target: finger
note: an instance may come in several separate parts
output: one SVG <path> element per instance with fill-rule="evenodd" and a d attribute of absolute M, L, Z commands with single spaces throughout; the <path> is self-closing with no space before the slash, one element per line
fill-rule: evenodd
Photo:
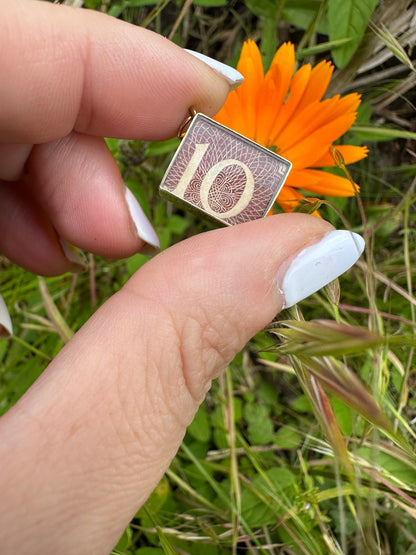
<path fill-rule="evenodd" d="M 159 36 L 100 14 L 37 2 L 21 1 L 14 3 L 3 2 L 0 24 L 0 71 L 9 76 L 4 87 L 0 87 L 0 140 L 9 141 L 0 145 L 0 177 L 9 180 L 18 178 L 30 151 L 30 143 L 55 142 L 60 136 L 70 134 L 73 128 L 88 134 L 142 138 L 162 138 L 174 135 L 191 105 L 209 114 L 215 113 L 221 105 L 235 76 L 229 67 L 225 73 L 217 64 L 215 70 Z M 83 222 L 72 209 L 79 199 L 76 194 L 84 187 L 86 202 L 95 187 L 85 182 L 90 172 L 78 176 L 79 164 L 68 174 L 67 181 L 72 183 L 77 176 L 79 187 L 74 190 L 61 191 L 61 201 L 70 208 L 67 214 L 51 212 L 50 216 L 69 241 L 95 252 L 109 256 L 127 256 L 135 252 L 154 252 L 159 244 L 156 234 L 134 197 L 120 186 L 120 177 L 104 152 L 103 144 L 100 149 L 92 140 L 90 151 L 97 153 L 97 160 L 89 159 L 90 169 L 104 159 L 109 173 L 99 172 L 106 187 L 97 191 L 94 211 L 88 201 L 82 207 Z M 49 163 L 55 161 L 43 157 L 44 173 L 50 174 Z M 42 150 L 31 155 L 34 168 Z M 106 203 L 105 192 L 116 202 L 111 207 Z M 56 199 L 57 186 L 52 182 L 51 197 Z M 103 217 L 98 220 L 98 205 L 104 209 Z M 39 265 L 36 261 L 26 261 L 35 268 Z M 21 237 L 26 226 L 23 222 L 20 227 Z M 103 222 L 110 224 L 106 231 Z M 125 198 L 119 193 L 125 191 Z"/>
<path fill-rule="evenodd" d="M 112 258 L 122 258 L 136 253 L 153 254 L 159 251 L 160 243 L 155 231 L 137 201 L 124 185 L 118 167 L 103 139 L 73 132 L 62 139 L 35 146 L 26 164 L 24 178 L 14 183 L 3 183 L 0 193 L 0 229 L 4 230 L 0 237 L 0 251 L 26 269 L 45 275 L 56 275 L 58 268 L 65 272 L 72 268 L 79 271 L 79 261 L 72 256 L 65 260 L 63 255 L 71 255 L 71 251 L 62 250 L 62 245 L 68 243 L 93 253 Z M 21 145 L 14 145 L 17 151 Z"/>
<path fill-rule="evenodd" d="M 47 275 L 58 275 L 68 271 L 80 271 L 81 267 L 66 257 L 59 238 L 48 217 L 44 211 L 19 182 L 13 183 L 0 181 L 0 252 L 13 262 L 36 274 Z"/>
<path fill-rule="evenodd" d="M 0 179 L 7 181 L 14 181 L 18 179 L 30 153 L 33 145 L 27 144 L 14 144 L 0 143 Z"/>
<path fill-rule="evenodd" d="M 2 493 L 0 537 L 1 552 L 25 555 L 33 552 L 33 544 L 41 552 L 107 554 L 139 507 L 155 486 L 172 459 L 210 383 L 256 331 L 265 326 L 284 305 L 307 293 L 332 279 L 356 260 L 362 248 L 362 240 L 347 232 L 331 232 L 332 227 L 320 219 L 300 214 L 288 214 L 210 232 L 193 238 L 165 251 L 143 267 L 126 286 L 98 311 L 62 351 L 35 385 L 0 422 L 0 445 Z"/>
<path fill-rule="evenodd" d="M 159 241 L 150 223 L 132 195 L 127 190 L 122 180 L 119 169 L 104 140 L 99 138 L 73 132 L 59 140 L 35 146 L 26 166 L 26 179 L 29 187 L 35 191 L 37 201 L 49 216 L 54 227 L 60 237 L 82 249 L 107 257 L 120 258 L 130 256 L 139 251 L 143 253 L 156 253 L 159 248 Z"/>
<path fill-rule="evenodd" d="M 229 81 L 206 64 L 159 35 L 97 12 L 29 0 L 10 2 L 3 0 L 1 4 L 2 14 L 0 21 L 0 74 L 9 76 L 0 89 L 0 141 L 32 143 L 47 142 L 66 135 L 73 129 L 81 133 L 125 138 L 162 139 L 175 135 L 189 108 L 193 106 L 211 116 L 220 109 L 230 88 Z"/>

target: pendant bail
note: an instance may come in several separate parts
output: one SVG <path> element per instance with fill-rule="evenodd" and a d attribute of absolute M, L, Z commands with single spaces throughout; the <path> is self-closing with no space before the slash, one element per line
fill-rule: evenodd
<path fill-rule="evenodd" d="M 190 107 L 189 110 L 190 115 L 187 117 L 181 125 L 176 136 L 180 139 L 184 137 L 189 126 L 192 121 L 197 114 L 196 110 L 192 107 Z"/>

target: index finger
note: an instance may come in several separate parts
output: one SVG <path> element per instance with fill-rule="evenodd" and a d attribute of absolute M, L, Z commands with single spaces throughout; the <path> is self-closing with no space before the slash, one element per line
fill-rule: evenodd
<path fill-rule="evenodd" d="M 0 1 L 2 16 L 0 20 L 0 75 L 6 76 L 0 87 L 0 141 L 19 143 L 38 143 L 50 141 L 66 135 L 72 130 L 92 135 L 153 140 L 159 140 L 175 135 L 190 106 L 209 115 L 215 114 L 221 107 L 229 90 L 227 82 L 213 70 L 168 40 L 152 32 L 97 12 L 32 0 Z"/>

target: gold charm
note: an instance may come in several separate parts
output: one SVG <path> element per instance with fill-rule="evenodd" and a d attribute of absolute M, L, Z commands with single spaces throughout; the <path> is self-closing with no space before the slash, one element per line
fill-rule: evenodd
<path fill-rule="evenodd" d="M 175 155 L 169 166 L 160 186 L 160 194 L 172 202 L 190 210 L 197 211 L 224 225 L 233 225 L 265 217 L 270 210 L 284 184 L 291 167 L 291 162 L 200 113 L 195 114 L 185 122 L 180 131 L 190 122 L 189 126 Z"/>

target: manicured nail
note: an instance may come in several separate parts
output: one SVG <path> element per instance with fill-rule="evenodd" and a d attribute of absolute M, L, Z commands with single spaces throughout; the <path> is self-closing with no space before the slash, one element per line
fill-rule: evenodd
<path fill-rule="evenodd" d="M 125 196 L 129 212 L 136 229 L 138 237 L 145 242 L 145 246 L 141 248 L 140 253 L 149 255 L 156 254 L 160 249 L 160 243 L 156 233 L 141 207 L 134 196 L 126 186 Z"/>
<path fill-rule="evenodd" d="M 298 254 L 291 263 L 285 275 L 280 289 L 284 297 L 284 303 L 283 308 L 288 308 L 317 291 L 349 269 L 358 259 L 364 250 L 365 242 L 361 236 L 347 230 L 335 230 L 325 235 L 319 242 L 306 248 Z"/>
<path fill-rule="evenodd" d="M 191 50 L 185 49 L 185 51 L 204 62 L 210 67 L 226 79 L 226 80 L 230 86 L 231 90 L 233 90 L 243 83 L 244 78 L 240 72 L 230 66 L 227 65 L 212 58 L 198 52 Z"/>
<path fill-rule="evenodd" d="M 71 244 L 66 240 L 62 238 L 59 238 L 60 243 L 65 256 L 71 263 L 72 266 L 71 271 L 74 273 L 80 273 L 85 272 L 88 268 L 88 263 L 85 255 L 83 251 Z"/>
<path fill-rule="evenodd" d="M 11 319 L 3 297 L 0 294 L 0 337 L 10 337 L 13 333 L 13 329 Z"/>

